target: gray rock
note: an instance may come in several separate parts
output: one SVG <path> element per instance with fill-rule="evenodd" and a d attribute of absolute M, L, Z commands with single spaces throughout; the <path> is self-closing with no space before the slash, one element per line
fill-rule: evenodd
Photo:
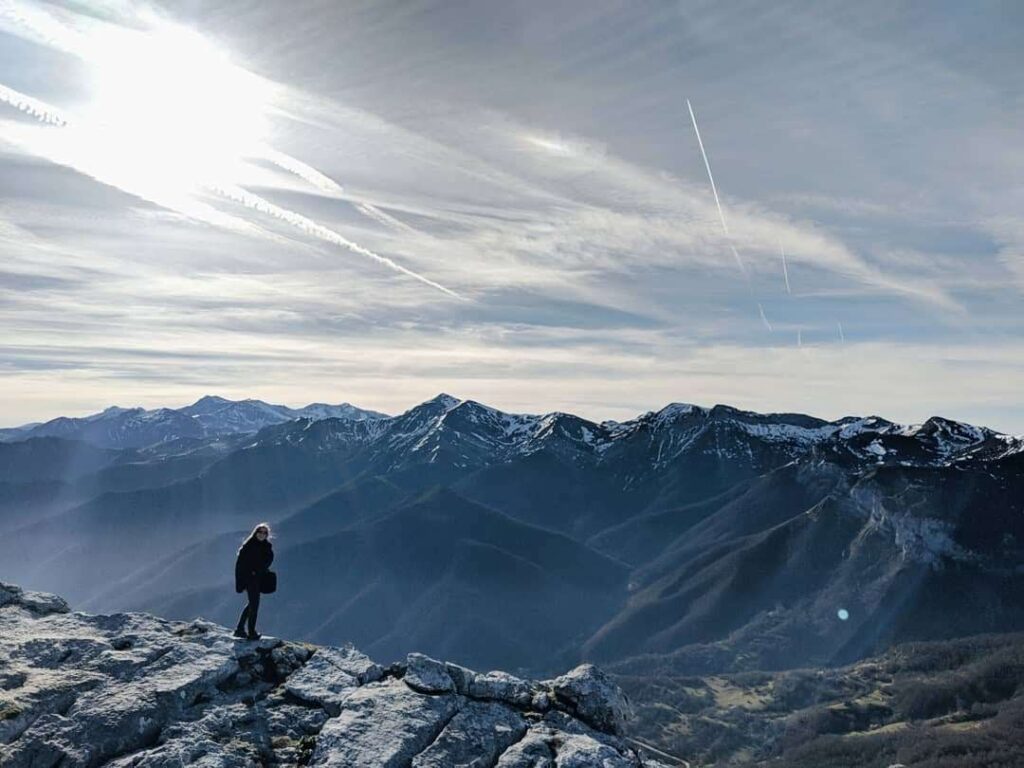
<path fill-rule="evenodd" d="M 556 732 L 584 737 L 609 747 L 622 755 L 629 755 L 634 751 L 625 739 L 614 734 L 598 731 L 582 721 L 576 719 L 564 712 L 552 709 L 544 715 L 543 724 Z"/>
<path fill-rule="evenodd" d="M 17 586 L 0 582 L 0 607 L 8 605 L 18 606 L 36 615 L 45 615 L 51 613 L 66 613 L 70 611 L 68 604 L 61 598 L 55 595 L 40 592 L 26 591 Z"/>
<path fill-rule="evenodd" d="M 360 685 L 359 679 L 350 665 L 346 655 L 333 648 L 325 648 L 317 651 L 301 669 L 291 675 L 284 684 L 285 690 L 302 701 L 320 706 L 333 716 L 339 715 L 344 698 Z"/>
<path fill-rule="evenodd" d="M 423 768 L 500 766 L 504 768 L 590 766 L 639 768 L 644 764 L 626 742 L 611 731 L 618 722 L 617 690 L 597 671 L 580 668 L 546 685 L 499 672 L 480 673 L 418 654 L 384 668 L 352 647 L 316 647 L 270 638 L 241 643 L 225 629 L 206 621 L 174 622 L 143 614 L 92 615 L 69 612 L 61 599 L 0 584 L 0 764 L 5 768 L 179 768 L 184 765 L 214 768 L 315 765 L 369 768 L 401 765 Z"/>
<path fill-rule="evenodd" d="M 589 736 L 581 734 L 561 735 L 558 742 L 555 763 L 556 768 L 589 768 L 593 766 L 601 766 L 601 768 L 636 768 L 642 764 L 634 754 L 624 754 L 607 745 Z"/>
<path fill-rule="evenodd" d="M 420 695 L 400 681 L 388 680 L 365 685 L 346 698 L 344 708 L 339 716 L 328 721 L 320 732 L 311 764 L 347 768 L 363 766 L 378 766 L 385 768 L 407 766 L 414 757 L 430 745 L 458 710 L 460 700 L 452 695 Z"/>
<path fill-rule="evenodd" d="M 631 707 L 626 697 L 615 683 L 597 667 L 591 664 L 584 664 L 557 678 L 549 683 L 558 704 L 566 706 L 571 713 L 598 730 L 621 735 L 626 732 L 626 726 L 632 715 Z"/>
<path fill-rule="evenodd" d="M 518 707 L 527 707 L 531 704 L 534 691 L 530 684 L 519 678 L 504 672 L 492 671 L 484 674 L 476 674 L 470 682 L 467 693 L 474 698 L 502 701 Z"/>
<path fill-rule="evenodd" d="M 496 764 L 496 768 L 590 768 L 598 766 L 602 768 L 664 768 L 661 764 L 643 759 L 623 742 L 615 747 L 615 738 L 589 730 L 585 727 L 567 732 L 546 717 L 543 722 L 533 725 L 523 739 L 506 750 Z"/>
<path fill-rule="evenodd" d="M 410 653 L 407 657 L 404 679 L 407 684 L 415 690 L 424 693 L 450 693 L 455 691 L 455 685 L 446 668 L 445 664 L 419 653 Z"/>
<path fill-rule="evenodd" d="M 472 681 L 476 675 L 474 671 L 460 665 L 449 662 L 445 662 L 445 667 L 455 686 L 456 692 L 464 695 L 468 695 L 470 686 Z"/>
<path fill-rule="evenodd" d="M 495 768 L 555 768 L 556 752 L 555 748 L 559 742 L 557 732 L 544 725 L 532 727 L 522 740 L 514 744 L 503 753 L 495 765 Z"/>
<path fill-rule="evenodd" d="M 491 766 L 495 764 L 499 756 L 523 737 L 527 729 L 527 723 L 519 713 L 497 702 L 468 701 L 454 717 L 430 746 L 415 756 L 412 762 L 412 768 L 448 768 L 452 766 Z"/>
<path fill-rule="evenodd" d="M 379 680 L 384 676 L 384 668 L 350 645 L 338 647 L 323 647 L 316 650 L 315 655 L 321 655 L 326 654 L 331 664 L 345 671 L 354 677 L 362 684 Z"/>

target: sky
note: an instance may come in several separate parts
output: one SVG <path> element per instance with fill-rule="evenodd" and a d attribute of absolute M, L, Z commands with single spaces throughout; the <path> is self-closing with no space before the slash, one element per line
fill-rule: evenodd
<path fill-rule="evenodd" d="M 193 0 L 171 4 L 0 1 L 0 426 L 125 406 L 182 406 L 207 393 L 285 403 L 344 402 L 395 414 L 442 391 L 515 412 L 569 411 L 593 419 L 625 419 L 676 401 L 829 417 L 876 414 L 906 424 L 938 415 L 1024 434 L 1024 7 L 1020 2 L 518 2 Z"/>

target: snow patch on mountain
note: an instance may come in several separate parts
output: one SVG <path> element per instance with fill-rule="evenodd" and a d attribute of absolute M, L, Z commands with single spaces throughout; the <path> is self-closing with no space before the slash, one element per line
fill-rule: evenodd
<path fill-rule="evenodd" d="M 55 419 L 18 436 L 49 435 L 95 442 L 103 446 L 143 448 L 159 444 L 214 439 L 230 435 L 254 435 L 253 444 L 282 442 L 322 451 L 367 449 L 394 464 L 404 462 L 403 456 L 419 455 L 434 463 L 447 456 L 458 467 L 485 466 L 548 450 L 571 462 L 614 462 L 643 455 L 646 467 L 630 472 L 639 481 L 649 472 L 662 472 L 700 441 L 701 451 L 755 462 L 758 445 L 796 457 L 817 453 L 831 459 L 868 465 L 939 466 L 969 459 L 993 460 L 1024 451 L 1024 440 L 937 416 L 921 424 L 901 425 L 877 416 L 843 418 L 830 422 L 801 414 L 783 413 L 760 414 L 720 404 L 710 408 L 677 402 L 628 420 L 596 423 L 562 411 L 542 415 L 507 413 L 484 404 L 443 393 L 394 417 L 350 405 L 315 403 L 296 409 L 252 399 L 233 401 L 211 394 L 182 409 L 111 408 L 83 419 Z"/>
<path fill-rule="evenodd" d="M 837 427 L 831 424 L 810 428 L 791 424 L 779 423 L 755 424 L 741 422 L 741 428 L 751 435 L 770 442 L 795 442 L 809 444 L 819 442 L 833 436 L 837 431 Z"/>
<path fill-rule="evenodd" d="M 255 433 L 266 427 L 302 418 L 322 419 L 337 418 L 358 421 L 386 418 L 385 414 L 357 408 L 347 403 L 336 405 L 316 403 L 297 409 L 252 399 L 233 401 L 208 394 L 191 405 L 179 409 L 165 408 L 154 409 L 110 407 L 98 413 L 79 418 L 60 417 L 45 423 L 10 432 L 5 436 L 7 440 L 18 440 L 36 437 L 60 437 L 79 440 L 110 448 L 143 448 L 188 438 L 210 438 L 227 435 Z"/>

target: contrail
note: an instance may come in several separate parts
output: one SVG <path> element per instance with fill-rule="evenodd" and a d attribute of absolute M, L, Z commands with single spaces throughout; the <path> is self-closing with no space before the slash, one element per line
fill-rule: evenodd
<path fill-rule="evenodd" d="M 114 173 L 106 172 L 101 168 L 78 159 L 66 157 L 55 157 L 43 153 L 44 157 L 58 165 L 68 167 L 101 183 L 121 190 L 166 209 L 184 214 L 196 220 L 244 234 L 274 237 L 251 224 L 224 213 L 211 206 L 197 200 L 170 200 L 167 196 L 139 186 L 127 184 Z M 71 131 L 80 130 L 80 125 L 53 106 L 0 84 L 0 103 L 5 103 L 35 118 L 39 121 Z"/>
<path fill-rule="evenodd" d="M 265 145 L 260 150 L 262 158 L 304 180 L 322 191 L 337 195 L 342 195 L 343 191 L 342 187 L 334 181 L 316 169 L 295 158 Z"/>
<path fill-rule="evenodd" d="M 368 217 L 384 225 L 397 230 L 411 234 L 419 234 L 418 230 L 390 215 L 373 205 L 366 203 L 360 203 L 355 205 L 356 210 Z"/>
<path fill-rule="evenodd" d="M 757 304 L 761 319 L 765 326 L 769 332 L 773 332 L 773 328 L 767 318 L 765 314 L 762 306 L 759 301 Z"/>
<path fill-rule="evenodd" d="M 689 112 L 712 189 L 718 213 L 724 234 L 727 238 L 731 238 L 712 173 L 707 155 L 702 140 L 692 106 L 688 98 L 686 101 Z M 736 248 L 730 243 L 731 250 L 736 260 L 742 271 L 746 274 L 746 268 Z"/>
<path fill-rule="evenodd" d="M 780 242 L 780 250 L 781 252 L 783 269 L 787 293 L 791 295 L 791 290 L 785 253 L 784 246 Z"/>
<path fill-rule="evenodd" d="M 321 191 L 339 197 L 343 195 L 344 191 L 342 186 L 315 168 L 293 157 L 268 146 L 262 146 L 260 150 L 260 157 L 300 178 Z M 392 229 L 409 233 L 418 233 L 415 229 L 368 203 L 359 203 L 354 206 L 359 213 L 380 223 Z"/>
<path fill-rule="evenodd" d="M 225 197 L 284 221 L 311 235 L 370 258 L 386 266 L 456 298 L 467 300 L 462 295 L 385 257 L 375 253 L 349 240 L 340 234 L 300 214 L 278 206 L 237 186 L 210 185 L 210 189 Z M 0 103 L 5 103 L 45 123 L 67 128 L 72 123 L 56 109 L 47 104 L 0 84 Z M 189 210 L 210 223 L 224 223 L 220 219 L 231 219 L 212 209 L 204 214 L 201 210 L 208 207 L 197 203 Z M 161 201 L 114 183 L 114 185 L 162 205 Z M 298 161 L 291 161 L 291 170 L 303 167 L 317 174 L 314 170 Z M 112 183 L 89 171 L 90 176 L 106 183 Z M 278 159 L 293 160 L 282 154 Z M 71 166 L 82 172 L 81 168 Z M 332 184 L 327 177 L 322 177 Z M 211 213 L 220 214 L 214 217 Z"/>
<path fill-rule="evenodd" d="M 70 124 L 68 119 L 57 109 L 45 103 L 0 84 L 0 103 L 4 103 L 45 123 L 61 127 L 65 127 Z"/>
<path fill-rule="evenodd" d="M 729 233 L 723 211 L 706 152 L 702 140 L 692 106 L 688 98 L 686 101 L 691 119 L 709 178 L 721 223 L 727 237 Z"/>
<path fill-rule="evenodd" d="M 339 197 L 344 194 L 343 187 L 315 168 L 269 146 L 261 147 L 261 157 L 273 164 L 295 175 L 323 192 Z M 416 233 L 416 230 L 369 203 L 361 203 L 354 206 L 359 213 L 380 223 L 392 229 L 409 233 Z"/>
<path fill-rule="evenodd" d="M 375 253 L 347 239 L 339 233 L 320 224 L 300 214 L 276 205 L 265 199 L 236 186 L 211 186 L 213 191 L 250 208 L 274 217 L 291 225 L 306 233 L 369 258 L 394 270 L 407 275 L 429 286 L 458 299 L 468 300 L 460 294 L 383 256 Z"/>
<path fill-rule="evenodd" d="M 838 332 L 841 343 L 845 344 L 845 338 L 842 326 L 840 321 L 837 321 Z"/>
<path fill-rule="evenodd" d="M 734 245 L 730 242 L 729 246 L 732 253 L 736 261 L 742 272 L 746 275 L 747 273 L 745 265 L 740 256 L 737 250 Z"/>

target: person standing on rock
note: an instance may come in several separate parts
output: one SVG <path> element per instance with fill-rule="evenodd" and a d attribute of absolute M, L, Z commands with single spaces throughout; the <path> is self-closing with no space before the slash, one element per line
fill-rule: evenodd
<path fill-rule="evenodd" d="M 251 640 L 259 639 L 261 635 L 255 630 L 260 600 L 262 582 L 269 569 L 274 557 L 272 546 L 270 540 L 270 529 L 268 523 L 259 523 L 244 541 L 238 551 L 235 567 L 235 579 L 236 593 L 247 592 L 248 601 L 239 618 L 234 636 Z"/>

